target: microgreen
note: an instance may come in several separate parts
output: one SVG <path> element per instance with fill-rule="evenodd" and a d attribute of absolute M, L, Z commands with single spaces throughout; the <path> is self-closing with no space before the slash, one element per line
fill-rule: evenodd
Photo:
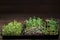
<path fill-rule="evenodd" d="M 9 23 L 6 25 L 2 26 L 2 35 L 9 36 L 16 36 L 19 35 L 17 36 L 21 35 L 22 29 L 22 27 L 23 25 L 15 20 L 14 21 Z"/>

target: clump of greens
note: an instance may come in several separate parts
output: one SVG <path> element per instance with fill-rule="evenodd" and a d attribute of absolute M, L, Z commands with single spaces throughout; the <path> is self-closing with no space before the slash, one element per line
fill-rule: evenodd
<path fill-rule="evenodd" d="M 6 25 L 2 26 L 2 35 L 7 36 L 17 36 L 21 35 L 22 31 L 22 27 L 23 27 L 22 23 L 20 23 L 15 20 L 14 21 L 9 23 Z"/>
<path fill-rule="evenodd" d="M 36 18 L 32 18 L 30 17 L 29 19 L 25 21 L 27 27 L 32 27 L 43 26 L 43 22 L 41 18 L 37 18 L 36 20 Z"/>
<path fill-rule="evenodd" d="M 43 22 L 41 18 L 37 18 L 33 17 L 33 18 L 30 17 L 29 19 L 25 21 L 26 27 L 25 33 L 28 34 L 32 35 L 33 34 L 38 34 L 36 33 L 40 34 L 38 33 L 42 34 L 44 30 L 43 29 L 44 27 Z"/>
<path fill-rule="evenodd" d="M 31 16 L 29 19 L 25 20 L 25 23 L 26 27 L 24 31 L 24 34 L 27 35 L 41 35 L 39 34 L 48 35 L 57 35 L 58 33 L 58 24 L 59 26 L 58 21 L 55 20 L 51 18 L 52 19 L 47 19 L 44 21 L 42 21 L 44 20 L 38 17 L 37 18 L 35 17 L 32 18 Z M 23 27 L 22 23 L 18 22 L 15 20 L 14 21 L 9 23 L 6 25 L 2 26 L 2 35 L 7 36 L 20 36 L 22 33 Z"/>
<path fill-rule="evenodd" d="M 46 19 L 47 27 L 49 27 L 49 29 L 50 35 L 54 35 L 58 34 L 58 22 L 56 20 L 52 19 Z"/>
<path fill-rule="evenodd" d="M 25 21 L 26 25 L 26 29 L 25 30 L 26 34 L 33 35 L 34 34 L 38 34 L 36 33 L 40 34 L 39 33 L 41 34 L 50 35 L 57 35 L 58 33 L 58 21 L 55 20 L 51 18 L 52 19 L 47 19 L 44 21 L 40 18 L 34 18 L 36 17 L 32 18 L 30 17 L 29 19 Z"/>

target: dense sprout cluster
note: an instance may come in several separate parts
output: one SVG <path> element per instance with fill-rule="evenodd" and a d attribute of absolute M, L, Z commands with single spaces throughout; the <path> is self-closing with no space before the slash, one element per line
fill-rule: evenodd
<path fill-rule="evenodd" d="M 33 35 L 36 34 L 42 34 L 44 31 L 44 26 L 43 22 L 41 18 L 32 18 L 30 17 L 29 19 L 25 21 L 26 25 L 26 31 L 25 29 L 26 34 L 32 35 L 31 34 Z"/>
<path fill-rule="evenodd" d="M 58 34 L 58 22 L 56 20 L 52 19 L 46 19 L 47 27 L 47 28 L 50 33 L 50 35 L 54 35 L 53 34 L 55 35 Z"/>
<path fill-rule="evenodd" d="M 2 35 L 12 36 L 16 36 L 19 35 L 17 36 L 21 35 L 22 29 L 23 24 L 22 26 L 22 24 L 14 20 L 13 22 L 8 23 L 8 24 L 3 26 L 2 29 Z"/>
<path fill-rule="evenodd" d="M 36 20 L 36 18 L 32 18 L 30 17 L 29 19 L 25 21 L 26 25 L 26 26 L 31 27 L 43 26 L 43 22 L 41 18 L 37 18 Z"/>
<path fill-rule="evenodd" d="M 7 36 L 20 36 L 22 33 L 23 35 L 57 35 L 58 34 L 58 25 L 60 25 L 58 24 L 58 21 L 52 18 L 49 19 L 46 19 L 43 21 L 44 20 L 38 17 L 36 18 L 36 17 L 34 17 L 32 18 L 31 16 L 29 19 L 25 20 L 25 25 L 19 22 L 17 22 L 15 19 L 13 22 L 11 22 L 6 25 L 5 25 L 2 27 L 2 35 L 5 35 L 6 36 L 7 35 Z M 26 29 L 25 26 L 26 26 Z M 24 25 L 24 26 L 23 26 Z M 24 29 L 24 30 L 23 30 Z M 23 32 L 22 32 L 23 31 Z"/>
<path fill-rule="evenodd" d="M 27 20 L 26 21 L 26 26 L 25 33 L 30 35 L 33 34 L 31 35 L 38 33 L 39 34 L 50 35 L 54 35 L 58 34 L 58 22 L 55 20 L 51 18 L 52 19 L 47 19 L 44 21 L 40 18 L 31 18 L 31 17 Z"/>

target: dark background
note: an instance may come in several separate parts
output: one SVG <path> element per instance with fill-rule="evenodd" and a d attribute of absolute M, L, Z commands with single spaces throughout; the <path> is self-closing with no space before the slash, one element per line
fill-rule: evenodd
<path fill-rule="evenodd" d="M 47 17 L 51 17 L 60 18 L 59 9 L 59 0 L 4 0 L 0 1 L 0 17 L 3 18 L 8 17 L 6 18 L 10 17 L 14 17 L 12 16 L 17 17 L 18 15 L 18 17 L 22 16 L 26 16 L 26 17 L 30 16 L 34 16 Z"/>

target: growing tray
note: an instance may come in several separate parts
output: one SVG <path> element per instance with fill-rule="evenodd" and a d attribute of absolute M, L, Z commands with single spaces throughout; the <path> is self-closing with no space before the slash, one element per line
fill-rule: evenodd
<path fill-rule="evenodd" d="M 59 34 L 57 35 L 37 35 L 39 36 L 35 35 L 24 35 L 24 34 L 20 36 L 2 36 L 3 39 L 27 39 L 25 38 L 30 39 L 58 39 L 59 38 Z M 26 27 L 22 28 L 25 29 L 25 28 Z"/>
<path fill-rule="evenodd" d="M 37 36 L 33 35 L 29 36 L 25 35 L 23 36 L 2 36 L 4 40 L 5 39 L 27 39 L 25 38 L 34 39 L 58 39 L 59 35 L 41 35 Z"/>

